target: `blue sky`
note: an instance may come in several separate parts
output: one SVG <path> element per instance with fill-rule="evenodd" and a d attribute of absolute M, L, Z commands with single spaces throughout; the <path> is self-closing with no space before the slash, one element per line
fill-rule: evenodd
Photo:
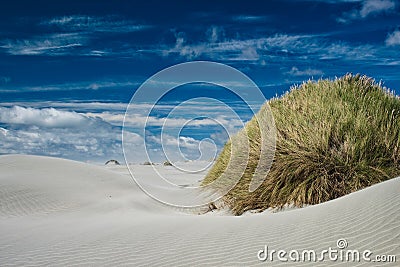
<path fill-rule="evenodd" d="M 121 145 L 121 122 L 127 105 L 136 89 L 148 78 L 166 67 L 194 60 L 207 60 L 223 63 L 238 69 L 254 80 L 267 98 L 281 94 L 291 86 L 308 79 L 332 78 L 341 76 L 348 72 L 365 74 L 374 78 L 393 90 L 400 89 L 400 2 L 392 0 L 346 0 L 338 1 L 284 0 L 280 1 L 54 1 L 3 1 L 0 11 L 0 154 L 21 153 L 56 156 L 85 161 L 100 162 L 110 158 L 122 160 Z M 171 143 L 180 141 L 186 149 L 189 158 L 199 152 L 195 149 L 202 138 L 214 138 L 217 148 L 221 147 L 227 137 L 220 128 L 209 121 L 200 119 L 195 125 L 186 127 L 180 140 L 170 139 Z M 236 99 L 216 88 L 193 86 L 169 96 L 161 104 L 165 109 L 191 97 L 214 96 L 234 106 Z M 183 114 L 190 117 L 198 113 L 215 116 L 238 130 L 242 124 L 223 113 L 218 106 L 210 106 L 205 109 L 203 104 L 191 103 Z M 141 145 L 144 137 L 138 129 L 144 125 L 139 106 L 136 120 L 131 122 L 132 142 Z M 153 116 L 148 132 L 149 136 L 158 136 L 165 112 Z M 248 110 L 238 104 L 236 108 L 244 121 L 252 117 Z M 162 160 L 159 144 L 155 141 L 150 147 Z M 137 161 L 144 161 L 143 155 L 137 155 Z"/>

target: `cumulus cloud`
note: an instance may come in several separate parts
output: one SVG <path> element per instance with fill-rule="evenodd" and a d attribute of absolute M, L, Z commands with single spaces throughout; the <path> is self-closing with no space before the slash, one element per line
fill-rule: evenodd
<path fill-rule="evenodd" d="M 42 155 L 59 157 L 82 161 L 104 162 L 111 158 L 123 161 L 123 155 L 121 126 L 124 114 L 122 104 L 90 103 L 58 103 L 59 108 L 48 108 L 13 106 L 0 107 L 0 154 L 11 154 L 16 153 Z M 152 158 L 161 161 L 165 159 L 162 144 L 172 154 L 174 159 L 181 160 L 183 156 L 189 159 L 196 159 L 200 154 L 209 158 L 213 151 L 221 147 L 226 140 L 227 136 L 220 133 L 210 136 L 218 144 L 216 148 L 212 142 L 196 139 L 196 131 L 202 127 L 207 127 L 208 131 L 212 128 L 218 129 L 216 121 L 226 126 L 232 131 L 243 126 L 242 122 L 225 114 L 216 106 L 205 107 L 198 103 L 193 103 L 202 107 L 204 112 L 209 112 L 213 119 L 205 118 L 200 118 L 189 120 L 182 117 L 160 118 L 153 116 L 148 118 L 150 128 L 146 132 L 146 145 Z M 142 135 L 144 124 L 147 118 L 140 114 L 141 105 L 137 105 L 135 115 L 127 122 L 124 135 L 125 153 L 128 157 L 129 162 L 145 162 L 148 156 L 144 153 L 145 139 Z M 101 109 L 110 107 L 109 111 L 95 112 L 79 112 L 64 110 L 66 108 Z M 175 133 L 184 126 L 188 129 L 185 136 L 180 134 L 175 137 L 168 133 Z M 193 105 L 188 105 L 182 112 L 189 116 L 189 111 L 193 112 Z M 165 132 L 162 142 L 160 133 L 161 127 Z"/>
<path fill-rule="evenodd" d="M 398 30 L 397 30 L 392 33 L 389 34 L 386 39 L 385 42 L 387 46 L 396 46 L 400 45 L 400 31 Z"/>
<path fill-rule="evenodd" d="M 367 1 L 363 1 L 359 9 L 356 9 L 349 12 L 345 12 L 342 16 L 336 20 L 341 23 L 347 23 L 353 20 L 364 19 L 370 16 L 377 15 L 384 13 L 391 12 L 395 10 L 396 5 L 395 1 L 391 0 L 365 0 Z"/>
<path fill-rule="evenodd" d="M 15 153 L 43 155 L 60 157 L 83 161 L 86 160 L 97 161 L 101 161 L 111 158 L 109 157 L 122 159 L 121 135 L 120 128 L 115 127 L 104 121 L 98 118 L 90 118 L 75 112 L 64 111 L 51 108 L 40 109 L 15 106 L 10 108 L 0 107 L 0 124 L 1 128 L 0 135 L 0 154 L 8 154 Z"/>
<path fill-rule="evenodd" d="M 99 118 L 111 124 L 121 126 L 124 120 L 127 127 L 142 128 L 146 125 L 148 127 L 162 127 L 169 128 L 178 127 L 186 125 L 192 128 L 208 127 L 212 127 L 216 125 L 225 125 L 228 127 L 242 127 L 243 123 L 229 107 L 232 107 L 237 113 L 241 114 L 246 108 L 242 106 L 238 107 L 237 103 L 226 103 L 215 101 L 208 99 L 200 99 L 187 101 L 183 103 L 165 103 L 153 105 L 149 103 L 136 103 L 129 105 L 127 116 L 125 112 L 128 105 L 117 104 L 102 105 L 98 103 L 87 104 L 83 103 L 72 104 L 70 107 L 81 110 L 85 116 L 93 118 Z M 255 103 L 249 103 L 251 108 L 258 109 L 262 103 L 259 102 Z M 96 107 L 99 109 L 91 111 L 91 109 Z M 109 105 L 111 109 L 106 109 Z M 149 117 L 146 113 L 150 113 Z"/>
<path fill-rule="evenodd" d="M 71 159 L 81 161 L 86 161 L 103 162 L 110 158 L 122 159 L 122 152 L 121 143 L 118 139 L 119 134 L 115 131 L 111 131 L 93 127 L 92 131 L 82 130 L 74 130 L 63 128 L 57 128 L 47 129 L 39 127 L 26 127 L 11 127 L 0 132 L 0 154 L 28 154 L 52 156 Z"/>
<path fill-rule="evenodd" d="M 69 112 L 57 110 L 53 108 L 40 109 L 28 108 L 17 106 L 13 106 L 15 107 L 9 108 L 0 107 L 0 123 L 15 124 L 20 124 L 36 126 L 50 128 L 62 128 L 81 127 L 87 125 L 88 121 L 88 118 L 74 112 Z"/>

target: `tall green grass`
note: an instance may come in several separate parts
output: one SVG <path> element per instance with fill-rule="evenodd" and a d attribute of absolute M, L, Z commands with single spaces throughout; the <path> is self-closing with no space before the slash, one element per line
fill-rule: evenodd
<path fill-rule="evenodd" d="M 276 146 L 275 157 L 270 171 L 265 170 L 265 180 L 257 190 L 250 192 L 249 185 L 260 157 L 260 134 L 258 122 L 253 118 L 240 133 L 249 137 L 249 159 L 244 173 L 237 185 L 222 198 L 235 214 L 239 215 L 248 210 L 263 210 L 269 208 L 280 208 L 290 204 L 299 207 L 308 204 L 315 204 L 328 201 L 394 177 L 400 175 L 400 99 L 372 79 L 365 76 L 349 74 L 333 81 L 329 80 L 310 81 L 294 87 L 282 97 L 269 100 L 268 104 L 274 117 L 276 128 Z M 203 185 L 211 184 L 225 171 L 231 156 L 231 142 L 228 141 L 211 170 L 203 181 Z M 234 179 L 235 170 L 231 169 L 229 172 Z M 261 108 L 260 113 L 265 112 L 266 108 Z"/>

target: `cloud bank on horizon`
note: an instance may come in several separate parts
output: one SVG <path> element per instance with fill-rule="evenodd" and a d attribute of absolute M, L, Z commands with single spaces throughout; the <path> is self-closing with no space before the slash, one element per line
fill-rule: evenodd
<path fill-rule="evenodd" d="M 331 78 L 350 72 L 366 74 L 384 82 L 385 86 L 396 89 L 400 87 L 400 2 L 393 0 L 345 0 L 339 1 L 297 0 L 293 1 L 248 1 L 244 3 L 223 1 L 206 5 L 203 1 L 158 3 L 154 0 L 143 3 L 98 1 L 95 5 L 87 2 L 45 1 L 46 10 L 29 1 L 16 1 L 3 4 L 0 13 L 0 154 L 19 153 L 48 155 L 73 159 L 99 162 L 112 158 L 122 160 L 121 131 L 123 116 L 127 103 L 141 83 L 157 72 L 172 65 L 193 60 L 207 60 L 225 63 L 242 71 L 255 81 L 267 98 L 282 94 L 291 85 L 308 79 Z M 181 101 L 195 95 L 197 87 L 187 89 L 182 95 L 165 99 L 159 112 L 146 119 L 138 110 L 135 120 L 127 122 L 132 134 L 132 146 L 142 146 L 147 133 L 151 152 L 157 155 L 160 149 L 159 130 L 166 121 L 164 112 Z M 202 118 L 189 125 L 181 138 L 168 136 L 168 143 L 181 145 L 190 158 L 194 158 L 202 138 L 214 138 L 219 149 L 228 138 L 212 121 Z M 212 116 L 236 129 L 241 128 L 241 123 L 224 113 L 217 107 L 206 107 L 200 103 L 185 110 L 188 117 L 196 110 L 202 114 Z M 185 114 L 178 118 L 169 119 L 169 125 L 179 125 L 185 118 Z M 220 98 L 230 105 L 235 105 L 235 99 L 221 94 Z M 146 133 L 138 132 L 146 120 L 150 124 Z M 251 117 L 247 110 L 240 110 L 246 121 Z M 143 155 L 137 155 L 137 161 L 144 161 Z"/>

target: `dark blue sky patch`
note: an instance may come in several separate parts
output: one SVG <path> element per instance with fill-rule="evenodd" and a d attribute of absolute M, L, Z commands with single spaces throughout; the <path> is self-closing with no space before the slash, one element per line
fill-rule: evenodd
<path fill-rule="evenodd" d="M 0 134 L 6 136 L 0 147 L 0 154 L 19 152 L 37 154 L 40 149 L 40 144 L 46 148 L 45 154 L 63 157 L 56 149 L 60 144 L 60 151 L 73 151 L 64 157 L 76 159 L 85 153 L 85 160 L 98 160 L 109 157 L 105 154 L 107 144 L 115 150 L 110 154 L 121 157 L 119 131 L 123 117 L 124 109 L 139 86 L 158 71 L 176 64 L 196 60 L 216 61 L 237 68 L 254 80 L 267 99 L 282 94 L 293 85 L 309 79 L 332 78 L 339 77 L 349 72 L 365 74 L 374 78 L 393 90 L 400 89 L 400 3 L 396 0 L 332 1 L 313 0 L 277 1 L 163 1 L 4 1 L 0 13 L 0 106 L 3 112 L 0 116 Z M 35 129 L 28 125 L 18 130 L 18 125 L 3 122 L 12 118 L 5 115 L 17 112 L 14 117 L 38 116 L 42 120 L 44 115 L 53 113 L 63 117 L 75 116 L 68 113 L 49 112 L 49 108 L 67 112 L 76 112 L 90 119 L 103 120 L 93 124 L 96 130 L 104 126 L 112 128 L 112 143 L 101 141 L 107 136 L 103 130 L 87 138 L 83 135 L 85 131 L 78 131 L 82 136 L 73 135 L 73 140 L 85 140 L 89 143 L 73 145 L 61 138 L 46 142 L 51 134 L 69 136 L 68 130 L 53 129 L 37 130 L 37 146 L 30 146 L 22 140 L 28 129 Z M 240 105 L 234 97 L 221 91 L 194 87 L 188 90 L 166 96 L 161 104 L 174 105 L 183 100 L 198 96 L 214 96 L 240 109 Z M 184 132 L 185 136 L 196 139 L 219 135 L 218 145 L 224 141 L 219 129 L 205 123 L 203 128 L 187 127 Z M 138 121 L 129 126 L 132 130 L 140 128 L 143 119 L 138 115 Z M 160 125 L 150 125 L 151 135 L 157 136 Z M 197 144 L 191 139 L 184 139 L 188 149 Z M 249 119 L 252 114 L 244 109 L 238 112 Z M 154 113 L 154 123 L 165 114 Z M 140 142 L 142 137 L 134 135 L 131 139 Z M 15 105 L 28 109 L 11 109 Z M 10 140 L 19 140 L 17 144 L 12 144 Z"/>

